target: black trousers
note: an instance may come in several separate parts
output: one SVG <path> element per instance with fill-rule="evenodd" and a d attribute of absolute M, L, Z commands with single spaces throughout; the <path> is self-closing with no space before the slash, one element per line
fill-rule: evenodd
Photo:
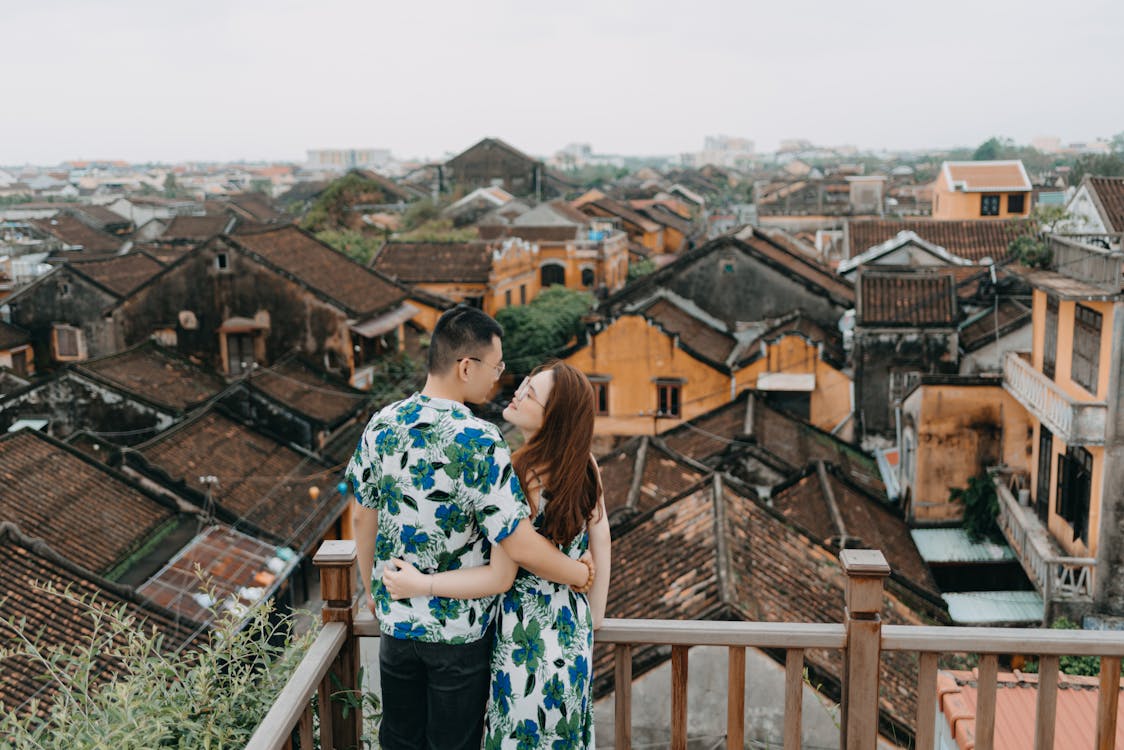
<path fill-rule="evenodd" d="M 440 644 L 393 638 L 384 634 L 380 639 L 379 655 L 383 714 L 379 735 L 382 750 L 476 750 L 480 749 L 490 678 L 490 661 L 494 638 L 494 628 L 490 628 L 482 639 L 468 644 Z"/>

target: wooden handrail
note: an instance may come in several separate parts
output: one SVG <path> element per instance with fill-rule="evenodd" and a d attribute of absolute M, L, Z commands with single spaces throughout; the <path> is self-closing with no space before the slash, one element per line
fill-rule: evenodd
<path fill-rule="evenodd" d="M 923 626 L 899 626 L 885 625 L 882 630 L 882 651 L 993 654 L 1026 654 L 1056 656 L 1097 656 L 1124 657 L 1124 632 L 1104 631 L 971 627 Z"/>
<path fill-rule="evenodd" d="M 758 648 L 842 649 L 845 645 L 846 635 L 843 625 L 826 623 L 691 621 L 629 619 L 606 618 L 595 634 L 595 641 L 601 644 L 715 646 L 748 646 Z"/>

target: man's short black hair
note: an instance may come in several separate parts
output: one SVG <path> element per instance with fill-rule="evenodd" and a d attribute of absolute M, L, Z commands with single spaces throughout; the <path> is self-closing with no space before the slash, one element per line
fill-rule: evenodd
<path fill-rule="evenodd" d="M 447 373 L 459 358 L 477 355 L 492 344 L 493 337 L 503 338 L 503 329 L 497 321 L 479 309 L 463 305 L 459 305 L 447 311 L 440 317 L 433 330 L 428 353 L 428 371 L 437 374 Z"/>

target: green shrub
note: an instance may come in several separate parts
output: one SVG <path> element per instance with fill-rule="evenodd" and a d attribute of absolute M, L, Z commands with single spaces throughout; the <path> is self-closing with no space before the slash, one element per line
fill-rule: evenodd
<path fill-rule="evenodd" d="M 1023 235 L 1012 240 L 1008 245 L 1008 250 L 1011 256 L 1020 263 L 1028 267 L 1042 269 L 1048 268 L 1052 261 L 1053 255 L 1052 251 L 1046 243 L 1036 237 L 1028 235 Z"/>
<path fill-rule="evenodd" d="M 1098 676 L 1100 671 L 1100 658 L 1095 656 L 1060 656 L 1059 661 L 1059 668 L 1062 673 L 1081 676 Z M 1068 630 L 1080 630 L 1080 626 L 1063 616 L 1056 619 L 1051 625 L 1051 629 Z M 1030 673 L 1038 673 L 1039 665 L 1037 660 L 1030 660 L 1022 671 Z"/>
<path fill-rule="evenodd" d="M 504 329 L 504 352 L 509 371 L 516 374 L 528 374 L 534 367 L 559 354 L 573 338 L 582 332 L 582 317 L 589 312 L 593 304 L 593 298 L 587 293 L 556 286 L 541 291 L 529 305 L 504 307 L 495 317 Z"/>
<path fill-rule="evenodd" d="M 986 539 L 1002 542 L 1004 537 L 998 526 L 999 503 L 995 488 L 990 477 L 985 473 L 970 478 L 966 488 L 953 488 L 950 492 L 950 501 L 962 503 L 964 508 L 963 527 L 970 538 L 974 541 Z"/>

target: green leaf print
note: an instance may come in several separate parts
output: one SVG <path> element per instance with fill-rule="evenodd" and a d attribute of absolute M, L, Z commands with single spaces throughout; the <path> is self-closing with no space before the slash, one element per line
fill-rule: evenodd
<path fill-rule="evenodd" d="M 515 626 L 513 633 L 513 640 L 516 646 L 511 655 L 516 666 L 526 664 L 527 669 L 533 673 L 537 669 L 545 651 L 545 644 L 540 636 L 541 630 L 539 623 L 532 620 L 525 629 L 521 622 Z"/>

